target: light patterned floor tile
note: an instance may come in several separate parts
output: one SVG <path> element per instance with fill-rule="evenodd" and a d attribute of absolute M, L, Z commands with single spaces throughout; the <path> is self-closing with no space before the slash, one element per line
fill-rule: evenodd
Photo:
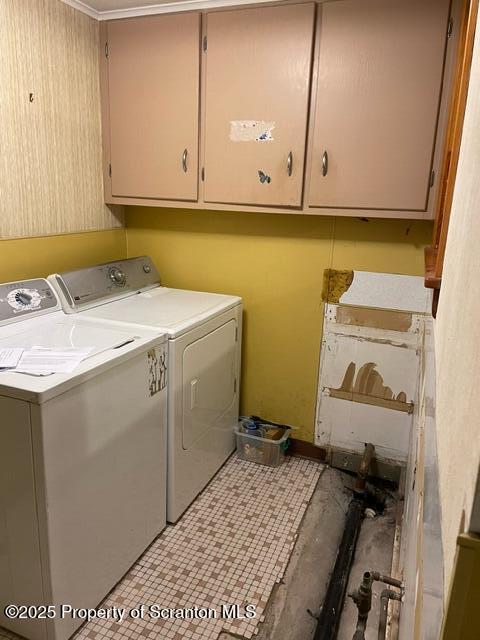
<path fill-rule="evenodd" d="M 233 456 L 178 523 L 163 532 L 104 601 L 102 607 L 123 607 L 129 610 L 144 604 L 147 612 L 144 619 L 134 620 L 128 617 L 120 624 L 107 620 L 96 620 L 86 624 L 73 636 L 74 640 L 184 640 L 216 640 L 222 629 L 248 639 L 255 636 L 269 598 L 275 585 L 282 579 L 295 543 L 298 529 L 323 467 L 316 462 L 299 458 L 288 458 L 282 467 L 272 468 L 242 461 Z M 204 620 L 150 619 L 147 608 L 153 605 L 171 609 L 201 607 L 214 609 L 220 617 Z M 220 619 L 221 605 L 256 605 L 256 617 L 252 619 Z M 16 635 L 0 630 L 0 640 L 17 640 Z"/>

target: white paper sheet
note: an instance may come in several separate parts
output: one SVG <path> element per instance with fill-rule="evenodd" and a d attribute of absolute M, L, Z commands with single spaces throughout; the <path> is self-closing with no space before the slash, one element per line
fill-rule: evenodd
<path fill-rule="evenodd" d="M 15 371 L 21 373 L 26 373 L 32 375 L 49 375 L 55 373 L 71 373 L 92 351 L 93 347 L 81 349 L 74 349 L 56 350 L 36 347 L 24 351 L 16 368 Z"/>
<path fill-rule="evenodd" d="M 14 347 L 10 348 L 9 347 L 0 349 L 0 370 L 7 369 L 11 369 L 16 367 L 23 353 L 23 349 Z"/>

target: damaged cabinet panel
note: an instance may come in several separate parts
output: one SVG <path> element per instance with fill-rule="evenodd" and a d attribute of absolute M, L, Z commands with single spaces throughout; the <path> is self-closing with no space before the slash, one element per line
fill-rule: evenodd
<path fill-rule="evenodd" d="M 208 49 L 206 53 L 205 108 L 205 202 L 296 207 L 301 206 L 315 7 L 313 3 L 212 12 L 206 15 Z"/>
<path fill-rule="evenodd" d="M 320 208 L 383 210 L 383 217 L 396 217 L 395 210 L 426 212 L 430 189 L 432 163 L 441 92 L 450 0 L 341 0 L 320 4 L 318 34 L 319 42 L 318 67 L 313 91 L 315 101 L 310 146 L 310 168 L 308 206 Z"/>
<path fill-rule="evenodd" d="M 108 22 L 108 87 L 103 89 L 108 93 L 108 114 L 110 133 L 111 190 L 114 197 L 169 199 L 196 201 L 198 196 L 198 144 L 200 13 L 183 13 L 176 15 L 157 15 Z"/>
<path fill-rule="evenodd" d="M 357 326 L 362 326 L 395 331 L 408 331 L 412 325 L 412 314 L 407 312 L 403 312 L 381 309 L 374 309 L 361 307 L 340 305 L 337 310 L 337 321 L 342 324 L 347 324 Z"/>
<path fill-rule="evenodd" d="M 404 335 L 393 341 L 385 330 L 371 329 L 368 336 L 363 331 L 356 335 L 348 335 L 350 326 L 342 326 L 342 332 L 330 331 L 330 320 L 325 323 L 325 337 L 322 345 L 323 359 L 319 389 L 319 409 L 317 431 L 317 444 L 330 445 L 353 451 L 362 451 L 366 442 L 372 442 L 383 457 L 398 460 L 406 460 L 412 420 L 413 404 L 416 390 L 418 363 L 417 345 L 419 337 L 413 333 Z"/>
<path fill-rule="evenodd" d="M 395 395 L 390 387 L 385 385 L 383 377 L 377 370 L 377 363 L 367 362 L 361 366 L 357 372 L 357 366 L 354 362 L 350 362 L 347 368 L 342 382 L 339 388 L 334 388 L 331 387 L 326 389 L 331 397 L 349 400 L 355 402 L 372 405 L 409 413 L 413 412 L 413 402 L 408 402 L 406 394 L 403 390 Z"/>
<path fill-rule="evenodd" d="M 361 453 L 366 442 L 372 442 L 381 458 L 402 462 L 406 462 L 412 425 L 412 416 L 418 393 L 418 378 L 424 319 L 422 312 L 424 301 L 422 297 L 423 282 L 421 278 L 363 272 L 341 272 L 329 272 L 325 289 L 342 302 L 336 304 L 327 303 L 325 308 L 324 329 L 321 352 L 317 406 L 316 444 Z M 395 305 L 411 310 L 403 311 L 389 308 L 392 291 L 396 296 Z M 357 306 L 341 304 L 347 294 Z M 361 293 L 368 289 L 368 301 Z M 362 296 L 371 306 L 362 305 Z"/>

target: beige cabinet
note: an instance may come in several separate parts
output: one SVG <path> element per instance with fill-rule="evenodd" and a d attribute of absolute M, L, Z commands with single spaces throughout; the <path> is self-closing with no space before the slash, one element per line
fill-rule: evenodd
<path fill-rule="evenodd" d="M 205 202 L 279 206 L 301 206 L 314 22 L 314 4 L 298 4 L 212 12 L 205 15 L 206 25 L 204 139 Z"/>
<path fill-rule="evenodd" d="M 198 134 L 200 21 L 199 13 L 184 13 L 175 15 L 150 16 L 109 22 L 107 26 L 107 48 L 108 84 L 106 93 L 108 138 L 110 143 L 105 155 L 111 166 L 111 195 L 115 197 L 185 200 L 198 200 Z"/>
<path fill-rule="evenodd" d="M 440 99 L 450 0 L 339 0 L 322 3 L 319 8 L 317 69 L 314 76 L 310 165 L 308 180 L 307 205 L 311 207 L 421 211 L 426 209 L 430 189 L 432 162 Z"/>

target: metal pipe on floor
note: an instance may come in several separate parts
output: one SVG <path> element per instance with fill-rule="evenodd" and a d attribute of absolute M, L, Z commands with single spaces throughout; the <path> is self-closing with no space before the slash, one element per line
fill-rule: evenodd
<path fill-rule="evenodd" d="M 380 598 L 380 603 L 381 603 L 379 624 L 378 631 L 378 640 L 385 640 L 387 628 L 388 606 L 389 600 L 393 599 L 399 601 L 402 599 L 402 595 L 390 589 L 386 589 L 382 591 Z"/>
<path fill-rule="evenodd" d="M 337 637 L 340 620 L 340 616 L 343 606 L 349 576 L 362 519 L 364 514 L 365 504 L 365 497 L 354 497 L 350 502 L 347 513 L 344 531 L 331 577 L 314 636 L 314 640 L 333 640 Z"/>
<path fill-rule="evenodd" d="M 359 533 L 364 514 L 366 502 L 366 480 L 375 452 L 374 446 L 368 442 L 365 447 L 364 454 L 360 465 L 354 490 L 354 496 L 351 501 L 346 514 L 345 526 L 334 567 L 327 590 L 324 602 L 319 617 L 313 640 L 336 640 L 349 577 Z M 357 640 L 362 640 L 360 635 Z"/>

